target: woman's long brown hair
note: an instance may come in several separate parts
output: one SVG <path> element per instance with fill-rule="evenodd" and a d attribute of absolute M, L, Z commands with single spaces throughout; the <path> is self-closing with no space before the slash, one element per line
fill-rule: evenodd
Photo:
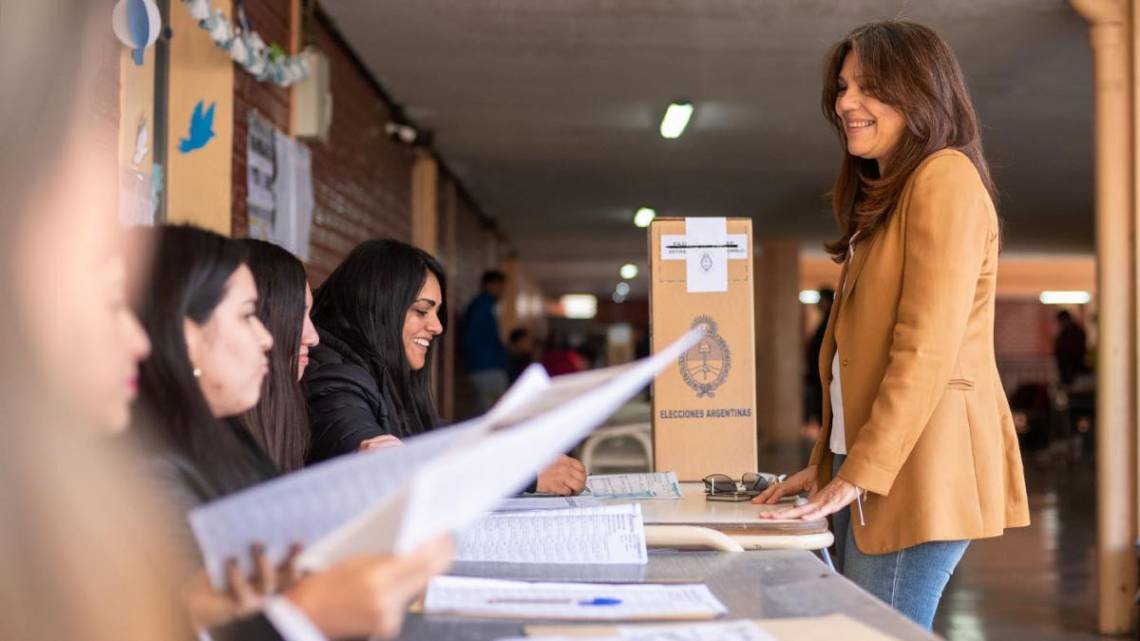
<path fill-rule="evenodd" d="M 824 246 L 837 263 L 845 260 L 853 236 L 857 233 L 865 240 L 888 221 L 909 178 L 922 161 L 934 152 L 947 148 L 957 149 L 971 160 L 996 206 L 998 198 L 982 148 L 980 128 L 958 61 L 947 43 L 928 27 L 908 21 L 886 21 L 866 24 L 855 29 L 831 49 L 825 64 L 821 105 L 824 116 L 837 133 L 844 153 L 842 164 L 831 194 L 832 209 L 843 236 Z M 899 111 L 905 119 L 906 126 L 882 176 L 876 160 L 857 157 L 847 151 L 843 122 L 834 109 L 839 92 L 838 77 L 845 59 L 852 52 L 858 57 L 862 75 L 860 83 L 863 90 Z"/>

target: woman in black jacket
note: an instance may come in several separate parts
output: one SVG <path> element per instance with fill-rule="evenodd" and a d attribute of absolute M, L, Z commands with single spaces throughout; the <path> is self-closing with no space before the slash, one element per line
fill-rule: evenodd
<path fill-rule="evenodd" d="M 392 440 L 383 437 L 407 438 L 434 428 L 439 423 L 431 391 L 431 370 L 437 339 L 445 330 L 446 278 L 442 267 L 430 254 L 405 243 L 387 239 L 366 241 L 355 248 L 316 292 L 312 315 L 320 336 L 320 344 L 311 351 L 311 361 L 303 380 L 308 400 L 312 433 L 307 461 L 315 462 Z"/>
<path fill-rule="evenodd" d="M 320 344 L 311 351 L 312 361 L 303 379 L 308 401 L 312 435 L 307 461 L 314 462 L 363 449 L 386 446 L 436 427 L 439 422 L 431 392 L 431 366 L 438 338 L 445 330 L 446 277 L 440 263 L 427 252 L 402 242 L 388 239 L 367 241 L 356 247 L 317 291 L 312 316 L 320 334 Z M 581 462 L 564 455 L 544 471 L 528 489 L 565 495 L 579 493 L 585 487 L 586 471 Z"/>

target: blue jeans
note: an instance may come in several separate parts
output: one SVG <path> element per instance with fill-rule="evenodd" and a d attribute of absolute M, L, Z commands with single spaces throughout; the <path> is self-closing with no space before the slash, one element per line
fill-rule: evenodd
<path fill-rule="evenodd" d="M 928 630 L 932 627 L 933 620 L 944 589 L 968 545 L 968 540 L 927 542 L 890 553 L 879 555 L 866 554 L 858 549 L 851 527 L 852 510 L 857 510 L 856 503 L 833 514 L 833 527 L 836 543 L 836 569 L 853 582 Z M 835 455 L 833 474 L 842 465 L 845 455 Z"/>

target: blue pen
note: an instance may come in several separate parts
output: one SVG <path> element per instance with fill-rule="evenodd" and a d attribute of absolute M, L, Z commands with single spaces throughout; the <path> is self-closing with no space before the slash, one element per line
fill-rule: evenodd
<path fill-rule="evenodd" d="M 621 599 L 610 597 L 596 597 L 589 600 L 578 601 L 578 605 L 583 606 L 615 606 L 621 604 Z"/>
<path fill-rule="evenodd" d="M 572 604 L 576 602 L 573 599 L 567 598 L 530 598 L 522 597 L 518 598 L 512 597 L 495 597 L 487 600 L 487 603 L 496 604 L 547 604 L 551 605 Z M 577 605 L 582 606 L 616 606 L 622 603 L 621 599 L 612 597 L 595 597 L 595 598 L 577 601 Z"/>

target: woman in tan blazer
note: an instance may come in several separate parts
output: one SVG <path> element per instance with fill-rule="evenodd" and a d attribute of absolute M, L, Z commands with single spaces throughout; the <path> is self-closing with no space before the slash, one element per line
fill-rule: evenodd
<path fill-rule="evenodd" d="M 943 589 L 971 539 L 999 536 L 1005 528 L 1029 524 L 1021 460 L 1010 412 L 996 367 L 993 330 L 1000 227 L 994 204 L 995 193 L 981 145 L 978 123 L 955 55 L 937 33 L 916 23 L 893 21 L 860 26 L 831 50 L 824 78 L 823 107 L 844 148 L 844 159 L 832 194 L 833 208 L 843 236 L 826 247 L 844 266 L 820 356 L 824 426 L 808 467 L 755 499 L 759 503 L 774 503 L 783 495 L 807 490 L 809 504 L 775 512 L 772 517 L 815 519 L 834 514 L 838 567 L 847 577 L 929 629 Z"/>

